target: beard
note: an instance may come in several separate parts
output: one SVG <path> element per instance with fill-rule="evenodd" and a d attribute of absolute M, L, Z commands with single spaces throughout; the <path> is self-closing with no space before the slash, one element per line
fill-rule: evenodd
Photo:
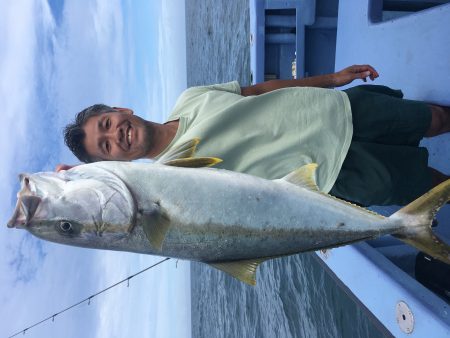
<path fill-rule="evenodd" d="M 143 132 L 143 135 L 141 135 L 142 141 L 140 147 L 141 145 L 141 151 L 144 156 L 149 155 L 147 154 L 152 153 L 153 148 L 155 144 L 154 139 L 155 136 L 154 127 L 152 123 L 145 123 L 144 127 L 141 131 Z"/>

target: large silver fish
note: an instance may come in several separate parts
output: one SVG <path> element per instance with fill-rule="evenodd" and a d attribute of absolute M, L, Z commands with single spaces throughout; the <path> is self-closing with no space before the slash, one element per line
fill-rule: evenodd
<path fill-rule="evenodd" d="M 100 162 L 78 166 L 65 172 L 46 172 L 20 176 L 21 186 L 15 211 L 7 226 L 25 229 L 40 238 L 59 243 L 91 248 L 127 251 L 173 257 L 204 262 L 224 271 L 249 284 L 255 284 L 256 267 L 266 259 L 313 250 L 330 248 L 390 234 L 445 262 L 450 264 L 450 248 L 431 231 L 431 224 L 436 212 L 450 197 L 450 180 L 443 183 L 388 218 L 320 192 L 315 183 L 315 164 L 309 164 L 280 179 L 272 181 L 244 174 L 209 168 L 186 168 L 212 165 L 218 161 L 213 158 L 192 158 L 198 140 L 192 140 L 161 159 L 166 165 L 156 163 Z"/>

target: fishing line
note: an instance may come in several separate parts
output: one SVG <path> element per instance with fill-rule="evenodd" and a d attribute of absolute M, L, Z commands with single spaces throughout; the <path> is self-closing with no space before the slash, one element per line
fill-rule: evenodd
<path fill-rule="evenodd" d="M 166 258 L 130 276 L 92 295 L 66 308 L 28 327 L 8 337 L 9 338 L 15 337 L 20 334 L 25 334 L 29 330 L 45 322 L 50 320 L 54 321 L 55 317 L 87 301 L 89 306 L 92 299 L 100 294 L 105 292 L 110 289 L 117 286 L 122 283 L 127 282 L 128 287 L 130 279 L 166 261 L 171 258 Z"/>

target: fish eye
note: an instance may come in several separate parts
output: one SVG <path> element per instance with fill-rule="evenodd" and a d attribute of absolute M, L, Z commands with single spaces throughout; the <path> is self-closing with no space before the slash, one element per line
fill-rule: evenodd
<path fill-rule="evenodd" d="M 62 231 L 64 232 L 68 232 L 72 230 L 72 224 L 70 222 L 66 221 L 61 221 L 59 226 Z"/>

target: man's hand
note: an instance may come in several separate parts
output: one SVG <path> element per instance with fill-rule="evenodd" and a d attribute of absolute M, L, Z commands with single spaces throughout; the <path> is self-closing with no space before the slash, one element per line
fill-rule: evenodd
<path fill-rule="evenodd" d="M 350 83 L 356 79 L 362 79 L 364 82 L 368 76 L 372 81 L 379 76 L 376 70 L 371 65 L 353 65 L 335 73 L 315 76 L 297 79 L 283 80 L 271 80 L 246 87 L 241 87 L 241 96 L 250 96 L 264 94 L 278 89 L 292 87 L 308 87 L 331 88 L 342 86 Z"/>
<path fill-rule="evenodd" d="M 78 166 L 76 165 L 69 165 L 63 164 L 59 164 L 55 167 L 55 171 L 58 172 L 62 170 L 68 170 L 72 168 Z"/>
<path fill-rule="evenodd" d="M 370 65 L 353 65 L 333 74 L 335 85 L 337 87 L 345 85 L 350 83 L 356 79 L 361 79 L 366 83 L 368 76 L 372 81 L 379 76 L 378 72 Z"/>

